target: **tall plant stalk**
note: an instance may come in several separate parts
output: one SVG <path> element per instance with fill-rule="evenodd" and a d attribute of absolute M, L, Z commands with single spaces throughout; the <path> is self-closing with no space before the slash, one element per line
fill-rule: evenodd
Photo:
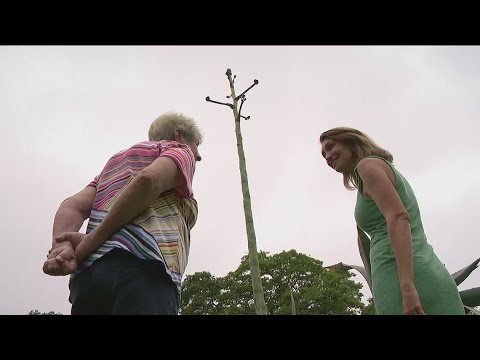
<path fill-rule="evenodd" d="M 232 110 L 234 115 L 237 146 L 243 198 L 243 203 L 248 243 L 250 272 L 253 290 L 254 305 L 256 314 L 261 315 L 267 315 L 268 311 L 265 302 L 263 289 L 261 279 L 255 233 L 248 180 L 246 165 L 246 161 L 243 146 L 243 141 L 240 124 L 240 119 L 249 119 L 249 117 L 245 117 L 241 115 L 241 111 L 244 101 L 246 100 L 245 93 L 253 87 L 258 84 L 258 80 L 254 80 L 254 84 L 238 96 L 235 95 L 234 81 L 235 77 L 232 78 L 232 73 L 230 69 L 227 69 L 226 74 L 228 78 L 231 94 L 228 98 L 233 99 L 233 104 L 214 101 L 207 97 L 206 101 L 229 106 Z M 237 107 L 239 99 L 241 101 L 239 110 Z"/>

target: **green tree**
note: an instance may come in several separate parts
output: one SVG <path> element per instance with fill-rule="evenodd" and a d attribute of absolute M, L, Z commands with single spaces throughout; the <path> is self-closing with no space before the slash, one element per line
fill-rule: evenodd
<path fill-rule="evenodd" d="M 194 274 L 186 276 L 186 277 L 182 285 L 181 300 L 181 306 L 180 313 L 183 315 L 216 315 L 221 313 L 222 309 L 220 305 L 220 298 L 222 287 L 222 278 L 216 278 L 208 272 L 198 272 Z"/>
<path fill-rule="evenodd" d="M 27 315 L 64 315 L 60 313 L 56 313 L 53 311 L 48 312 L 43 312 L 43 313 L 36 309 L 35 310 L 31 310 Z"/>
<path fill-rule="evenodd" d="M 361 314 L 364 315 L 375 315 L 375 309 L 374 305 L 373 298 L 370 297 L 367 302 L 368 302 L 366 307 L 364 309 Z"/>
<path fill-rule="evenodd" d="M 296 315 L 330 314 L 360 314 L 365 306 L 361 301 L 361 291 L 362 285 L 351 280 L 354 274 L 336 269 L 328 270 L 324 268 L 321 261 L 295 251 L 291 250 L 272 255 L 262 251 L 258 255 L 259 263 L 262 269 L 262 281 L 268 313 L 274 315 L 287 315 L 292 313 L 292 297 L 294 298 Z M 256 313 L 253 299 L 248 254 L 241 259 L 239 267 L 222 278 L 214 278 L 210 273 L 196 273 L 185 278 L 182 291 L 181 314 L 211 314 L 252 315 Z"/>

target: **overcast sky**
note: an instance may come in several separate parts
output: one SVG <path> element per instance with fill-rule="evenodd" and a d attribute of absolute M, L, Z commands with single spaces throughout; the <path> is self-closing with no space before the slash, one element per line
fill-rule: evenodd
<path fill-rule="evenodd" d="M 203 159 L 197 166 L 194 182 L 194 192 L 199 204 L 199 218 L 192 232 L 191 250 L 186 275 L 205 270 L 220 278 L 237 268 L 243 255 L 248 254 L 233 113 L 228 107 L 205 102 L 205 96 L 225 103 L 230 92 L 225 69 L 232 68 L 237 95 L 258 79 L 260 83 L 247 93 L 241 114 L 251 118 L 241 123 L 258 248 L 272 254 L 292 249 L 320 260 L 327 266 L 340 262 L 360 265 L 353 214 L 356 193 L 344 189 L 341 176 L 326 165 L 321 155 L 318 139 L 321 132 L 336 126 L 348 126 L 360 129 L 393 153 L 396 166 L 410 182 L 416 193 L 429 243 L 452 274 L 480 257 L 479 219 L 480 151 L 480 47 L 322 46 L 171 46 L 132 47 L 103 46 L 2 46 L 0 50 L 0 115 L 2 126 L 0 146 L 3 161 L 0 216 L 3 234 L 3 258 L 0 264 L 0 314 L 26 314 L 32 309 L 70 314 L 68 277 L 49 277 L 41 269 L 51 242 L 52 221 L 59 205 L 68 196 L 79 191 L 97 175 L 112 154 L 139 141 L 147 140 L 149 124 L 163 112 L 175 110 L 196 118 L 206 139 L 199 149 Z M 480 286 L 480 272 L 477 268 L 459 288 L 464 289 Z M 356 280 L 365 286 L 362 291 L 366 299 L 372 295 L 360 275 L 354 271 Z"/>

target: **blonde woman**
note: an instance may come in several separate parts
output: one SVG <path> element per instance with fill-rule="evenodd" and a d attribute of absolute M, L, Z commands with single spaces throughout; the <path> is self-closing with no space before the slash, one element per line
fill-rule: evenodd
<path fill-rule="evenodd" d="M 413 191 L 408 182 L 394 166 L 391 153 L 377 145 L 370 137 L 358 130 L 346 127 L 337 127 L 321 133 L 320 140 L 322 154 L 328 165 L 336 171 L 343 174 L 343 182 L 345 187 L 350 190 L 358 189 L 355 210 L 355 218 L 357 225 L 371 237 L 370 255 L 373 298 L 377 314 L 409 314 L 413 315 L 432 314 L 464 314 L 463 305 L 454 280 L 428 243 L 423 227 L 419 208 Z"/>

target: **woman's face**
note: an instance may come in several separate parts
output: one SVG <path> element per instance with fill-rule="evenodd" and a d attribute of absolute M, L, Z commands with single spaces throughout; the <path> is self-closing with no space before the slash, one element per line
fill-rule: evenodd
<path fill-rule="evenodd" d="M 342 173 L 347 172 L 351 172 L 355 167 L 357 163 L 354 158 L 353 153 L 349 146 L 343 143 L 337 142 L 331 139 L 325 139 L 321 144 L 322 152 L 322 156 L 326 159 L 327 165 L 331 167 L 338 172 Z"/>
<path fill-rule="evenodd" d="M 198 148 L 199 144 L 198 141 L 194 140 L 190 141 L 184 141 L 184 144 L 188 145 L 192 151 L 194 155 L 196 161 L 201 161 L 202 157 L 201 156 L 199 153 Z"/>
<path fill-rule="evenodd" d="M 198 150 L 199 143 L 198 140 L 192 140 L 188 139 L 184 136 L 177 130 L 175 132 L 175 140 L 178 142 L 189 146 L 193 153 L 196 161 L 201 161 L 202 158 Z"/>

